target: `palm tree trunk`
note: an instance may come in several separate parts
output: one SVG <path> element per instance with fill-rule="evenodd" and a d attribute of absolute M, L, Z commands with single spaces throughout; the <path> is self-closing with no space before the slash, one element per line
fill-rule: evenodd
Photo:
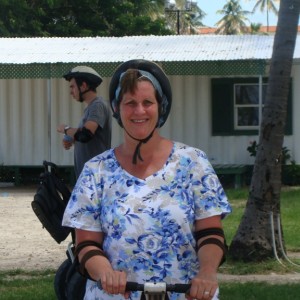
<path fill-rule="evenodd" d="M 280 3 L 279 15 L 277 29 L 274 41 L 266 99 L 261 126 L 258 149 L 255 162 L 246 208 L 238 230 L 230 246 L 229 253 L 232 258 L 237 260 L 252 261 L 258 261 L 273 257 L 272 239 L 270 219 L 271 213 L 276 219 L 280 214 L 281 170 L 281 159 L 287 111 L 287 102 L 290 83 L 290 78 L 293 60 L 293 56 L 297 34 L 298 23 L 300 7 L 300 0 L 285 0 Z M 279 251 L 279 247 L 278 228 L 275 232 L 276 250 Z"/>

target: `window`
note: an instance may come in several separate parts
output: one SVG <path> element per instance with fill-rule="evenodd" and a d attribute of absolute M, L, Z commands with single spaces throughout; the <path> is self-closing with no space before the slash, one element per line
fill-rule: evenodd
<path fill-rule="evenodd" d="M 260 95 L 260 86 L 257 84 L 234 84 L 234 130 L 242 130 L 249 129 L 247 130 L 255 129 L 259 130 L 259 125 L 261 121 L 262 112 L 266 94 L 267 84 L 262 84 L 261 98 Z"/>
<path fill-rule="evenodd" d="M 267 78 L 263 78 L 261 96 L 260 98 L 259 77 L 250 77 L 248 78 L 215 78 L 211 80 L 212 112 L 212 135 L 216 136 L 243 135 L 257 135 L 259 129 L 267 87 Z M 292 88 L 290 88 L 287 111 L 286 135 L 292 135 L 292 101 L 291 94 Z"/>

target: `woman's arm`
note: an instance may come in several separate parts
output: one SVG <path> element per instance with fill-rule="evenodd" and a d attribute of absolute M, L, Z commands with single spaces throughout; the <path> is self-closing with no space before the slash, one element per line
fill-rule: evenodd
<path fill-rule="evenodd" d="M 129 293 L 125 293 L 125 289 L 127 280 L 126 274 L 125 272 L 113 270 L 113 269 L 107 257 L 101 254 L 92 256 L 86 260 L 84 258 L 89 251 L 99 250 L 99 247 L 91 245 L 82 248 L 78 255 L 79 262 L 85 261 L 84 267 L 87 272 L 92 279 L 96 281 L 100 281 L 103 289 L 110 294 L 124 294 L 125 298 L 129 298 Z M 76 246 L 77 246 L 84 242 L 90 241 L 98 243 L 102 246 L 103 240 L 103 232 L 95 232 L 78 229 L 76 229 Z"/>
<path fill-rule="evenodd" d="M 215 216 L 200 220 L 195 221 L 195 231 L 200 233 L 205 231 L 205 234 L 200 234 L 200 237 L 197 241 L 198 256 L 200 267 L 198 274 L 192 279 L 192 285 L 190 291 L 191 299 L 212 299 L 218 287 L 217 275 L 217 271 L 220 264 L 222 260 L 224 254 L 224 250 L 219 246 L 224 245 L 224 238 L 217 234 L 212 234 L 215 232 L 222 231 L 222 225 L 220 216 Z M 202 242 L 207 239 L 212 239 L 206 243 Z M 212 228 L 211 233 L 206 229 Z M 213 239 L 215 239 L 219 240 L 217 241 Z M 219 241 L 222 243 L 217 243 Z"/>

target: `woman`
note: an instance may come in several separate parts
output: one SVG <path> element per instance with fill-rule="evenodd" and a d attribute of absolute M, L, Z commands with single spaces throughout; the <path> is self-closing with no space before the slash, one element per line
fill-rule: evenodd
<path fill-rule="evenodd" d="M 124 142 L 119 146 L 93 158 L 86 164 L 74 189 L 64 216 L 63 225 L 76 228 L 77 253 L 79 258 L 81 270 L 93 279 L 87 282 L 85 299 L 141 299 L 141 292 L 125 292 L 126 281 L 145 282 L 192 283 L 189 295 L 174 293 L 168 293 L 168 299 L 218 299 L 217 270 L 224 256 L 225 244 L 221 220 L 231 209 L 221 185 L 204 152 L 200 150 L 162 137 L 159 133 L 159 129 L 165 122 L 170 112 L 172 97 L 170 84 L 165 74 L 159 66 L 152 62 L 143 60 L 132 60 L 121 65 L 116 71 L 110 83 L 110 99 L 115 118 L 124 129 Z M 101 282 L 101 287 L 97 287 L 97 281 Z"/>

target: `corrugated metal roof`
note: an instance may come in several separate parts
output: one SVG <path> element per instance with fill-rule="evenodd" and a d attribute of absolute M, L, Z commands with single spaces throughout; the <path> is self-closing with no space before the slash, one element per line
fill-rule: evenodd
<path fill-rule="evenodd" d="M 119 37 L 72 38 L 0 38 L 0 64 L 4 64 L 63 63 L 95 63 L 99 62 L 104 63 L 113 63 L 122 62 L 130 59 L 143 58 L 159 62 L 192 61 L 214 61 L 271 59 L 274 36 L 254 35 L 234 35 L 230 36 L 220 35 L 189 35 L 187 36 L 141 36 Z M 294 58 L 300 58 L 300 46 L 298 42 L 295 49 Z"/>

